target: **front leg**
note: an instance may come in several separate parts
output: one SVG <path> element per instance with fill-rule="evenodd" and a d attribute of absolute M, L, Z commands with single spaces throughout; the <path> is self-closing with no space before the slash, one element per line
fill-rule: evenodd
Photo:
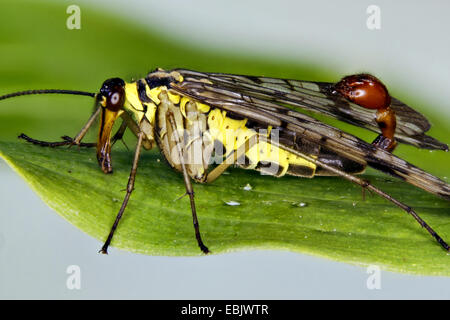
<path fill-rule="evenodd" d="M 56 147 L 68 145 L 77 145 L 81 147 L 94 147 L 97 145 L 94 143 L 81 143 L 81 141 L 100 113 L 102 107 L 98 107 L 88 120 L 87 122 L 80 131 L 73 139 L 67 136 L 62 137 L 63 141 L 52 142 L 37 140 L 29 137 L 23 133 L 18 136 L 19 139 L 22 139 L 30 143 L 44 147 Z"/>
<path fill-rule="evenodd" d="M 22 139 L 30 143 L 44 147 L 51 147 L 51 148 L 68 145 L 69 146 L 76 145 L 80 147 L 84 147 L 89 148 L 96 147 L 97 143 L 85 143 L 81 142 L 89 128 L 91 127 L 95 119 L 98 115 L 97 111 L 91 117 L 86 124 L 74 139 L 66 135 L 61 137 L 62 141 L 51 142 L 34 139 L 30 137 L 23 133 L 18 136 L 19 139 Z M 112 138 L 112 145 L 114 145 L 117 141 L 122 140 L 123 142 L 123 136 L 125 132 L 128 125 L 125 120 L 124 120 L 119 128 Z M 128 149 L 124 142 L 125 147 Z M 135 133 L 136 136 L 139 133 Z"/>

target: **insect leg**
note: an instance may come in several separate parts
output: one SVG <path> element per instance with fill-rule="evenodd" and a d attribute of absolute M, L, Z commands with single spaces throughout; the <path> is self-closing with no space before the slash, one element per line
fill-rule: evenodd
<path fill-rule="evenodd" d="M 379 189 L 365 180 L 352 175 L 345 172 L 311 157 L 294 149 L 284 146 L 279 144 L 274 141 L 270 141 L 271 144 L 285 150 L 298 156 L 321 167 L 342 177 L 347 180 L 357 184 L 368 190 L 373 192 L 391 202 L 409 214 L 423 227 L 427 230 L 430 234 L 446 251 L 450 251 L 449 245 L 426 223 L 412 208 L 390 196 L 390 195 Z M 263 136 L 259 137 L 263 139 L 267 139 Z"/>
<path fill-rule="evenodd" d="M 121 125 L 117 131 L 114 135 L 111 140 L 112 140 L 111 144 L 114 145 L 117 141 L 122 140 L 122 142 L 128 150 L 129 151 L 128 147 L 122 139 L 127 127 L 127 123 L 124 121 L 122 121 Z M 76 143 L 74 139 L 68 136 L 62 136 L 61 138 L 66 141 L 73 145 L 75 144 L 81 147 L 96 147 L 97 143 L 81 143 L 83 142 Z M 28 140 L 35 140 L 28 137 L 25 138 Z"/>
<path fill-rule="evenodd" d="M 30 143 L 44 147 L 53 147 L 51 148 L 62 146 L 75 144 L 74 139 L 68 136 L 62 136 L 63 141 L 54 142 L 50 142 L 38 140 L 32 138 L 22 133 L 17 138 L 22 139 Z M 97 143 L 83 143 L 81 142 L 77 144 L 80 147 L 95 147 Z"/>
<path fill-rule="evenodd" d="M 228 154 L 228 155 L 224 161 L 216 167 L 210 172 L 209 172 L 207 176 L 206 183 L 210 183 L 217 179 L 229 166 L 233 164 L 242 156 L 255 145 L 258 141 L 258 135 L 253 135 L 235 150 Z"/>
<path fill-rule="evenodd" d="M 78 145 L 82 147 L 92 147 L 96 145 L 88 143 L 86 144 L 82 144 L 81 141 L 100 113 L 102 107 L 98 107 L 94 113 L 90 117 L 87 122 L 76 136 L 74 139 L 67 136 L 62 137 L 63 141 L 53 142 L 42 141 L 33 139 L 22 133 L 17 137 L 25 140 L 28 142 L 45 147 L 55 147 L 67 145 Z"/>
<path fill-rule="evenodd" d="M 129 128 L 132 133 L 137 137 L 141 130 L 139 127 L 131 117 L 130 117 L 126 112 L 121 115 L 121 117 L 126 124 L 126 127 Z M 150 141 L 144 138 L 142 146 L 147 150 L 151 149 L 152 145 Z M 124 125 L 123 123 L 119 129 L 119 131 L 120 131 L 123 125 Z M 116 135 L 111 139 L 114 141 Z"/>
<path fill-rule="evenodd" d="M 194 193 L 190 178 L 187 172 L 186 167 L 184 161 L 184 156 L 182 148 L 182 143 L 179 135 L 177 129 L 176 123 L 173 115 L 169 110 L 168 114 L 168 118 L 173 131 L 173 133 L 178 153 L 183 174 L 186 189 L 186 193 L 189 195 L 193 221 L 195 231 L 195 235 L 197 240 L 198 245 L 204 254 L 209 253 L 209 249 L 204 245 L 202 240 L 199 228 L 199 224 L 196 212 L 194 197 Z"/>
<path fill-rule="evenodd" d="M 132 167 L 128 181 L 126 190 L 126 194 L 115 220 L 107 239 L 102 248 L 100 252 L 107 255 L 107 250 L 110 244 L 113 237 L 115 231 L 121 218 L 126 207 L 132 192 L 134 188 L 134 184 L 137 171 L 138 163 L 141 151 L 142 144 L 144 136 L 143 132 L 138 133 L 138 139 L 134 158 Z"/>
<path fill-rule="evenodd" d="M 123 120 L 120 127 L 117 132 L 116 132 L 112 138 L 112 143 L 110 144 L 114 145 L 117 141 L 121 140 L 122 142 L 128 150 L 128 146 L 125 143 L 123 139 L 124 134 L 128 125 L 127 124 L 125 120 Z"/>

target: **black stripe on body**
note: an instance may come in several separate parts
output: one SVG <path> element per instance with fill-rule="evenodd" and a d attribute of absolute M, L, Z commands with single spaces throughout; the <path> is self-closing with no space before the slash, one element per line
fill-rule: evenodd
<path fill-rule="evenodd" d="M 105 122 L 105 109 L 103 106 L 101 112 L 100 128 L 99 132 L 102 133 L 103 133 Z"/>
<path fill-rule="evenodd" d="M 276 177 L 280 177 L 282 172 L 284 171 L 284 167 L 279 164 L 275 162 L 259 161 L 255 169 L 258 171 L 262 172 L 264 174 L 276 176 Z"/>
<path fill-rule="evenodd" d="M 146 77 L 145 80 L 147 84 L 150 88 L 151 89 L 161 86 L 165 86 L 168 88 L 170 87 L 170 83 L 175 81 L 176 80 L 172 77 L 166 76 L 168 77 Z"/>
<path fill-rule="evenodd" d="M 315 171 L 313 168 L 306 166 L 291 164 L 290 164 L 287 170 L 286 174 L 294 176 L 305 177 L 311 178 L 314 177 L 315 173 Z"/>
<path fill-rule="evenodd" d="M 137 83 L 137 89 L 139 100 L 140 100 L 142 104 L 152 102 L 151 98 L 147 96 L 146 89 L 146 85 L 143 80 L 138 80 Z"/>
<path fill-rule="evenodd" d="M 332 151 L 322 147 L 320 151 L 318 160 L 321 162 L 332 166 L 347 173 L 353 174 L 357 174 L 365 172 L 365 165 L 351 160 L 341 156 Z M 328 176 L 335 175 L 319 166 L 316 169 L 316 175 L 324 175 Z"/>

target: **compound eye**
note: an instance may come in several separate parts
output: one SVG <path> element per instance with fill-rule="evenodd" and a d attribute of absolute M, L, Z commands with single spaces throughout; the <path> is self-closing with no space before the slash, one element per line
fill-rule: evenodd
<path fill-rule="evenodd" d="M 115 105 L 119 102 L 120 98 L 119 92 L 118 94 L 117 92 L 115 93 L 111 96 L 111 104 Z"/>
<path fill-rule="evenodd" d="M 116 87 L 110 94 L 107 99 L 107 103 L 106 107 L 110 110 L 113 111 L 117 111 L 122 108 L 124 97 L 124 92 L 123 87 Z"/>

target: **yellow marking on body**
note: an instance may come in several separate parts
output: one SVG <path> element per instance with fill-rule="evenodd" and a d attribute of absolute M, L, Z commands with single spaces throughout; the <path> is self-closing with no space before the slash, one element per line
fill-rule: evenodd
<path fill-rule="evenodd" d="M 289 157 L 289 163 L 295 165 L 305 166 L 313 169 L 317 168 L 315 164 L 308 161 L 303 158 L 297 156 L 293 154 L 290 154 Z M 315 155 L 309 155 L 313 158 L 317 159 L 317 156 Z"/>
<path fill-rule="evenodd" d="M 107 101 L 105 97 L 102 97 L 102 101 L 100 103 L 102 107 L 106 107 L 106 103 Z"/>
<path fill-rule="evenodd" d="M 223 115 L 224 119 L 223 120 L 223 124 L 222 124 L 225 130 L 237 130 L 244 127 L 247 121 L 247 119 L 239 120 L 237 120 L 226 117 L 226 111 L 223 111 Z"/>
<path fill-rule="evenodd" d="M 169 100 L 171 100 L 172 103 L 177 104 L 180 102 L 180 96 L 176 94 L 174 94 L 169 91 L 167 91 L 168 96 Z"/>
<path fill-rule="evenodd" d="M 169 99 L 172 103 L 177 104 L 180 102 L 180 96 L 169 91 L 166 86 L 161 86 L 153 88 L 150 88 L 147 83 L 146 86 L 146 93 L 153 101 L 155 103 L 158 105 L 160 104 L 159 94 L 164 90 L 166 92 Z M 176 79 L 182 78 L 181 74 L 176 73 L 172 76 Z"/>
<path fill-rule="evenodd" d="M 223 111 L 223 118 L 221 131 L 223 135 L 223 139 L 222 142 L 227 150 L 236 150 L 240 146 L 237 144 L 238 136 L 242 133 L 241 129 L 245 128 L 246 123 L 248 119 L 241 120 L 237 120 L 226 117 L 226 111 Z"/>
<path fill-rule="evenodd" d="M 160 100 L 158 97 L 162 90 L 162 89 L 161 85 L 160 87 L 150 88 L 147 84 L 146 86 L 146 93 L 152 100 L 156 105 L 158 105 L 160 104 Z"/>
<path fill-rule="evenodd" d="M 156 110 L 157 108 L 155 104 L 153 103 L 148 103 L 147 106 L 147 110 L 145 114 L 146 118 L 151 122 L 149 123 L 153 123 L 153 121 L 155 118 Z"/>
<path fill-rule="evenodd" d="M 144 111 L 144 109 L 142 105 L 138 95 L 137 86 L 136 82 L 132 82 L 134 83 L 126 83 L 125 86 L 125 92 L 126 96 L 125 105 L 136 110 L 143 111 Z"/>
<path fill-rule="evenodd" d="M 139 98 L 138 92 L 137 89 L 137 84 L 138 83 L 135 82 L 131 83 L 125 83 L 125 92 L 126 98 L 124 104 L 124 108 L 128 110 L 136 119 L 139 123 L 141 121 L 144 115 L 144 108 Z"/>
<path fill-rule="evenodd" d="M 145 113 L 146 118 L 148 119 L 150 123 L 154 123 L 155 115 L 157 107 L 153 102 L 147 103 L 142 103 L 139 97 L 136 81 L 132 83 L 125 83 L 125 93 L 126 97 L 124 107 L 139 124 L 144 116 L 144 110 L 145 110 L 144 106 L 146 106 L 147 110 Z M 146 90 L 149 88 L 146 86 Z"/>
<path fill-rule="evenodd" d="M 209 112 L 210 110 L 210 106 L 207 105 L 199 102 L 196 102 L 197 108 L 200 112 L 205 113 Z"/>
<path fill-rule="evenodd" d="M 237 148 L 243 144 L 249 139 L 258 133 L 254 130 L 250 129 L 246 127 L 244 127 L 239 130 L 236 141 Z"/>
<path fill-rule="evenodd" d="M 186 97 L 182 97 L 179 104 L 180 111 L 185 119 L 186 118 L 187 118 L 186 112 L 185 110 L 186 104 L 190 101 L 189 98 Z"/>
<path fill-rule="evenodd" d="M 213 141 L 218 140 L 222 142 L 223 140 L 221 133 L 223 121 L 223 119 L 225 111 L 221 111 L 220 109 L 213 109 L 208 115 L 207 124 L 208 122 L 209 132 Z"/>
<path fill-rule="evenodd" d="M 244 143 L 253 136 L 258 133 L 254 130 L 246 127 L 247 119 L 241 120 L 232 119 L 226 116 L 226 112 L 219 109 L 212 109 L 208 115 L 208 119 L 209 133 L 212 139 L 220 141 L 224 146 L 228 154 L 237 149 Z M 248 169 L 255 169 L 259 162 L 276 163 L 283 168 L 277 175 L 282 176 L 286 174 L 290 165 L 297 165 L 311 168 L 315 172 L 316 165 L 284 150 L 270 144 L 270 142 L 260 141 L 248 150 L 245 154 L 251 163 Z M 273 129 L 270 125 L 264 135 L 268 137 Z"/>
<path fill-rule="evenodd" d="M 184 118 L 188 119 L 186 112 L 186 105 L 190 100 L 189 98 L 185 97 L 181 97 L 181 99 L 178 95 L 179 101 L 175 102 L 173 100 L 171 101 L 175 104 L 179 103 L 180 112 L 181 112 Z M 201 112 L 201 113 L 205 113 L 209 112 L 210 108 L 208 105 L 199 102 L 195 102 L 196 104 L 197 110 Z"/>

